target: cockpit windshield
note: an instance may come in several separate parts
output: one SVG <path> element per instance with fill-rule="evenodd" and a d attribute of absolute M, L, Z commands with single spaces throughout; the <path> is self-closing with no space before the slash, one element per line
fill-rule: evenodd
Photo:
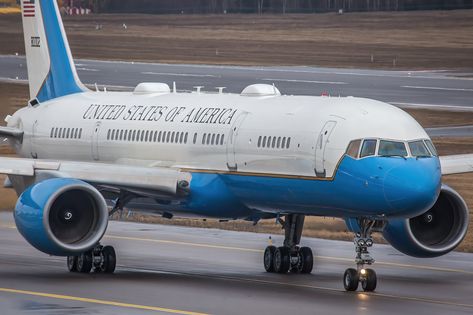
<path fill-rule="evenodd" d="M 420 140 L 418 141 L 409 142 L 409 148 L 413 157 L 430 157 L 431 155 L 424 142 L 425 141 Z"/>
<path fill-rule="evenodd" d="M 405 157 L 409 154 L 407 154 L 407 150 L 405 144 L 402 142 L 384 140 L 380 140 L 379 148 L 378 151 L 378 155 L 381 156 L 398 156 Z"/>
<path fill-rule="evenodd" d="M 409 142 L 405 141 L 400 141 L 380 139 L 358 139 L 350 142 L 347 149 L 346 154 L 356 159 L 359 158 L 363 158 L 371 156 L 392 157 L 404 157 L 402 158 L 411 157 L 425 157 L 438 156 L 434 146 L 430 140 L 426 139 L 422 139 Z"/>

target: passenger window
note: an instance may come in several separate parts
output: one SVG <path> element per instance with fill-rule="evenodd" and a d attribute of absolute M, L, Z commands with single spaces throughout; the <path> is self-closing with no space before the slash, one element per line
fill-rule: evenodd
<path fill-rule="evenodd" d="M 263 137 L 262 145 L 263 149 L 266 145 L 266 136 Z"/>
<path fill-rule="evenodd" d="M 107 140 L 110 140 L 111 130 L 109 129 L 107 133 Z"/>
<path fill-rule="evenodd" d="M 172 132 L 171 134 L 171 138 L 170 142 L 172 143 L 176 142 L 175 139 L 176 139 L 175 136 L 175 132 Z"/>
<path fill-rule="evenodd" d="M 286 149 L 289 149 L 291 140 L 291 137 L 288 137 L 286 145 Z"/>
<path fill-rule="evenodd" d="M 275 148 L 276 142 L 276 137 L 273 137 L 272 142 L 272 148 Z"/>
<path fill-rule="evenodd" d="M 158 132 L 156 131 L 154 131 L 153 136 L 153 137 L 152 141 L 155 142 L 156 142 L 157 138 L 157 136 Z"/>
<path fill-rule="evenodd" d="M 371 139 L 369 140 L 364 140 L 361 151 L 360 156 L 360 158 L 371 156 L 375 155 L 376 149 L 377 140 Z"/>
<path fill-rule="evenodd" d="M 215 143 L 215 134 L 212 134 L 211 143 L 211 145 L 214 145 Z"/>
<path fill-rule="evenodd" d="M 211 136 L 209 133 L 207 136 L 207 145 L 210 145 L 211 137 Z"/>
<path fill-rule="evenodd" d="M 54 134 L 54 138 L 57 138 L 58 136 L 58 128 L 55 128 Z"/>
<path fill-rule="evenodd" d="M 52 128 L 50 134 L 50 138 L 52 138 L 54 133 L 54 128 Z"/>
<path fill-rule="evenodd" d="M 261 146 L 261 142 L 262 138 L 260 135 L 258 138 L 257 147 L 259 148 Z"/>
<path fill-rule="evenodd" d="M 281 148 L 283 148 L 284 150 L 286 142 L 286 137 L 283 137 L 282 139 Z"/>
<path fill-rule="evenodd" d="M 352 141 L 351 141 L 346 152 L 347 155 L 352 157 L 356 159 L 357 157 L 358 159 L 358 154 L 361 143 L 361 140 L 354 140 Z"/>
<path fill-rule="evenodd" d="M 404 142 L 381 140 L 380 143 L 378 151 L 378 155 L 381 156 L 399 156 L 403 157 L 407 156 L 407 150 Z"/>
<path fill-rule="evenodd" d="M 223 145 L 224 143 L 224 134 L 221 135 L 220 144 Z"/>
<path fill-rule="evenodd" d="M 128 130 L 124 130 L 124 139 L 126 142 L 128 134 Z"/>
<path fill-rule="evenodd" d="M 279 150 L 281 143 L 281 137 L 278 137 L 277 140 L 277 144 L 276 146 Z"/>
<path fill-rule="evenodd" d="M 220 142 L 220 134 L 217 134 L 216 136 L 216 140 L 215 144 L 218 145 Z"/>
<path fill-rule="evenodd" d="M 431 140 L 425 140 L 425 142 L 429 150 L 433 156 L 438 156 L 437 150 L 436 149 Z"/>
<path fill-rule="evenodd" d="M 202 144 L 204 145 L 206 141 L 206 135 L 204 132 L 202 139 Z"/>
<path fill-rule="evenodd" d="M 79 132 L 79 136 L 78 136 L 80 140 L 82 133 L 82 128 L 80 128 Z"/>
<path fill-rule="evenodd" d="M 70 128 L 67 128 L 66 134 L 66 138 L 69 138 L 70 136 Z"/>
<path fill-rule="evenodd" d="M 121 128 L 120 133 L 119 139 L 120 141 L 123 140 L 123 131 Z"/>
<path fill-rule="evenodd" d="M 144 140 L 146 142 L 148 142 L 149 138 L 149 130 L 146 130 Z"/>
<path fill-rule="evenodd" d="M 166 139 L 166 143 L 169 143 L 170 141 L 171 132 L 169 130 L 167 133 Z"/>
<path fill-rule="evenodd" d="M 187 144 L 188 136 L 188 132 L 186 132 L 185 135 L 184 139 L 184 143 Z"/>
<path fill-rule="evenodd" d="M 136 136 L 136 130 L 133 130 L 132 133 L 132 140 L 134 143 Z"/>
<path fill-rule="evenodd" d="M 181 132 L 180 135 L 179 143 L 183 143 L 184 139 L 184 132 Z"/>
<path fill-rule="evenodd" d="M 159 131 L 157 141 L 158 143 L 161 142 L 162 131 Z"/>
<path fill-rule="evenodd" d="M 140 140 L 143 142 L 144 141 L 146 141 L 145 136 L 145 132 L 143 129 L 141 132 L 141 136 Z M 146 135 L 147 137 L 147 133 L 146 131 Z"/>
<path fill-rule="evenodd" d="M 409 142 L 409 146 L 411 153 L 412 156 L 415 157 L 430 157 L 431 155 L 424 141 L 420 140 L 419 141 Z"/>
<path fill-rule="evenodd" d="M 197 133 L 194 133 L 193 142 L 193 144 L 196 144 L 197 137 Z"/>

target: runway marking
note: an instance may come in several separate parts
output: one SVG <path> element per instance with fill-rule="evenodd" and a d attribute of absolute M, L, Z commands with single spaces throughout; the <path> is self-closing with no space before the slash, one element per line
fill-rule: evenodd
<path fill-rule="evenodd" d="M 76 70 L 83 71 L 95 72 L 99 72 L 101 70 L 95 69 L 81 67 L 77 67 L 79 68 L 76 68 Z"/>
<path fill-rule="evenodd" d="M 141 74 L 150 75 L 154 75 L 173 76 L 192 77 L 214 77 L 218 78 L 222 76 L 215 75 L 205 74 L 195 74 L 177 73 L 170 73 L 152 72 L 141 72 Z"/>
<path fill-rule="evenodd" d="M 123 268 L 132 271 L 137 271 L 153 273 L 161 273 L 181 275 L 205 278 L 212 278 L 229 281 L 240 282 L 249 282 L 253 283 L 277 285 L 291 287 L 304 288 L 347 294 L 354 294 L 358 296 L 370 296 L 393 299 L 398 300 L 402 300 L 426 303 L 444 305 L 469 308 L 473 308 L 473 304 L 459 303 L 441 300 L 436 300 L 427 298 L 404 296 L 392 294 L 372 292 L 369 293 L 365 292 L 348 292 L 335 288 L 303 284 L 291 283 L 276 281 L 257 279 L 232 277 L 230 276 L 214 275 L 210 276 L 205 274 L 179 272 L 159 271 L 147 269 L 133 268 L 127 268 Z"/>
<path fill-rule="evenodd" d="M 135 309 L 155 311 L 158 312 L 174 314 L 191 315 L 207 315 L 206 313 L 202 313 L 173 309 L 158 307 L 142 305 L 125 303 L 113 301 L 104 300 L 87 298 L 64 295 L 46 293 L 6 288 L 0 288 L 0 292 L 10 293 L 17 294 L 42 297 L 56 299 L 74 301 L 96 304 Z"/>
<path fill-rule="evenodd" d="M 307 83 L 325 84 L 342 85 L 349 84 L 345 82 L 327 81 L 319 81 L 307 80 L 289 79 L 279 79 L 263 78 L 262 81 L 267 81 L 286 82 Z"/>
<path fill-rule="evenodd" d="M 473 92 L 473 89 L 463 88 L 454 88 L 438 87 L 420 86 L 401 86 L 401 88 L 418 89 L 438 90 L 456 91 Z"/>
<path fill-rule="evenodd" d="M 105 237 L 113 239 L 129 240 L 134 241 L 141 241 L 165 244 L 169 244 L 178 245 L 208 248 L 242 251 L 258 253 L 263 253 L 265 250 L 229 246 L 217 245 L 198 243 L 178 241 L 155 239 L 132 237 L 121 236 L 113 235 L 106 235 Z M 422 265 L 418 265 L 399 263 L 386 262 L 380 261 L 376 261 L 376 264 L 380 265 L 404 268 L 411 269 L 430 270 L 431 271 L 448 272 L 464 274 L 473 275 L 473 271 L 459 269 L 439 267 Z M 354 259 L 338 257 L 326 256 L 315 256 L 315 259 L 318 259 L 334 261 L 353 262 Z"/>
<path fill-rule="evenodd" d="M 211 248 L 220 249 L 233 250 L 251 252 L 255 252 L 259 253 L 263 252 L 262 250 L 237 247 L 217 245 L 204 244 L 200 243 L 196 243 L 177 241 L 166 240 L 152 239 L 143 238 L 129 237 L 113 235 L 106 235 L 105 237 L 113 239 L 118 239 L 136 241 L 142 241 L 158 243 L 169 244 L 189 246 L 198 247 Z"/>

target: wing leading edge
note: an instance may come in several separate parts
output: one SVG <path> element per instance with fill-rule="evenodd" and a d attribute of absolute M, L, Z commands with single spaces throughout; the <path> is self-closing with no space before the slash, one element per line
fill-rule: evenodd
<path fill-rule="evenodd" d="M 440 160 L 442 171 L 442 175 L 446 175 L 464 173 L 473 172 L 473 154 L 461 154 L 463 155 L 458 155 L 440 156 Z"/>

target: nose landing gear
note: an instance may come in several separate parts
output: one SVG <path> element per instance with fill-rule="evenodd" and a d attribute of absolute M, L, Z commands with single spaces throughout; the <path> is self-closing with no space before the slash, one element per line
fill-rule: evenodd
<path fill-rule="evenodd" d="M 371 235 L 377 221 L 366 219 L 361 219 L 358 221 L 360 228 L 360 232 L 355 234 L 354 242 L 356 254 L 355 262 L 357 266 L 357 269 L 351 268 L 347 269 L 344 274 L 343 281 L 344 287 L 346 291 L 357 291 L 360 282 L 362 286 L 362 289 L 366 292 L 371 292 L 375 290 L 377 285 L 377 277 L 376 273 L 373 269 L 365 268 L 365 265 L 371 265 L 375 262 L 368 250 L 374 243 Z"/>
<path fill-rule="evenodd" d="M 308 247 L 299 247 L 304 221 L 304 215 L 298 215 L 292 214 L 290 215 L 286 215 L 286 221 L 282 222 L 285 232 L 285 236 L 284 245 L 280 247 L 276 247 L 271 245 L 265 249 L 263 263 L 264 261 L 264 267 L 267 272 L 284 273 L 290 272 L 301 273 L 311 273 L 313 266 L 313 255 L 312 250 Z"/>

